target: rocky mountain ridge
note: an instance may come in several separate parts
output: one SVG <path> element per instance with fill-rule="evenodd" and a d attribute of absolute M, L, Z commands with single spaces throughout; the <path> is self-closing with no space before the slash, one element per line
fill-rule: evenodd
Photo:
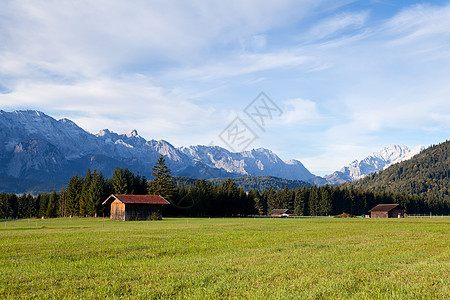
<path fill-rule="evenodd" d="M 187 176 L 198 178 L 236 177 L 246 175 L 269 175 L 289 179 L 297 179 L 315 183 L 323 179 L 312 174 L 298 161 L 285 162 L 270 150 L 262 148 L 236 153 L 231 152 L 218 146 L 193 146 L 176 148 L 167 141 L 146 140 L 133 130 L 125 134 L 118 134 L 106 129 L 94 135 L 84 130 L 68 119 L 57 120 L 39 111 L 18 111 L 10 112 L 0 111 L 0 175 L 13 178 L 33 180 L 65 182 L 76 173 L 84 174 L 88 168 L 101 170 L 107 177 L 111 175 L 116 166 L 125 167 L 150 177 L 151 169 L 161 154 L 165 156 L 167 165 L 172 171 L 174 175 Z"/>

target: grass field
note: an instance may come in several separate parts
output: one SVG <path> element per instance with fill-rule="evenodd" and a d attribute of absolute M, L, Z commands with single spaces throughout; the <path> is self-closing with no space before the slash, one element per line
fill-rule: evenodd
<path fill-rule="evenodd" d="M 119 222 L 90 218 L 21 220 L 0 222 L 0 298 L 138 298 L 142 299 L 155 298 L 177 299 L 181 298 L 210 299 L 224 298 L 321 299 L 450 299 L 450 218 L 360 219 L 336 219 L 332 218 L 310 219 L 220 219 L 205 219 L 167 218 L 162 221 L 136 222 Z"/>

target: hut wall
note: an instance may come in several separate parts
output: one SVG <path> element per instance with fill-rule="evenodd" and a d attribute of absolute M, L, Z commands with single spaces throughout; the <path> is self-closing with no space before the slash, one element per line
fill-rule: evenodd
<path fill-rule="evenodd" d="M 386 212 L 371 212 L 371 218 L 388 218 L 388 213 Z"/>
<path fill-rule="evenodd" d="M 389 218 L 400 218 L 398 217 L 402 218 L 404 216 L 403 214 L 403 210 L 401 209 L 396 208 L 396 209 L 391 210 L 389 213 Z"/>
<path fill-rule="evenodd" d="M 127 204 L 126 207 L 126 220 L 150 220 L 151 217 L 154 212 L 158 212 L 158 219 L 162 219 L 161 209 L 161 205 L 138 204 Z"/>
<path fill-rule="evenodd" d="M 404 217 L 403 209 L 394 209 L 388 212 L 371 212 L 371 218 L 398 218 L 400 214 L 401 219 L 403 217 Z"/>
<path fill-rule="evenodd" d="M 115 200 L 111 203 L 111 207 L 110 218 L 111 220 L 124 221 L 125 219 L 125 204 L 124 204 L 117 200 Z"/>

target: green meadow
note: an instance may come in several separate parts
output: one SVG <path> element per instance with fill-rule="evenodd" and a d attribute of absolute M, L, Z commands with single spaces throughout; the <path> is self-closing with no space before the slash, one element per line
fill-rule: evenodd
<path fill-rule="evenodd" d="M 300 219 L 240 218 L 166 218 L 161 221 L 121 222 L 91 218 L 73 218 L 14 220 L 0 222 L 0 299 L 56 298 L 83 299 L 90 298 L 161 299 L 219 299 L 223 298 L 278 299 L 450 299 L 450 218 L 437 218 L 367 219 L 304 218 Z"/>

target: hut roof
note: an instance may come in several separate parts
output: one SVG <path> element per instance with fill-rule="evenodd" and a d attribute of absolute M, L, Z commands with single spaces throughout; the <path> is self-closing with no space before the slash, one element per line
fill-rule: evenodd
<path fill-rule="evenodd" d="M 378 204 L 368 212 L 388 212 L 396 208 L 404 209 L 403 208 L 401 205 L 397 204 Z"/>
<path fill-rule="evenodd" d="M 104 205 L 109 201 L 113 199 L 117 200 L 125 204 L 151 204 L 166 205 L 170 204 L 169 202 L 162 197 L 158 195 L 130 195 L 116 194 L 112 194 L 101 204 Z"/>

